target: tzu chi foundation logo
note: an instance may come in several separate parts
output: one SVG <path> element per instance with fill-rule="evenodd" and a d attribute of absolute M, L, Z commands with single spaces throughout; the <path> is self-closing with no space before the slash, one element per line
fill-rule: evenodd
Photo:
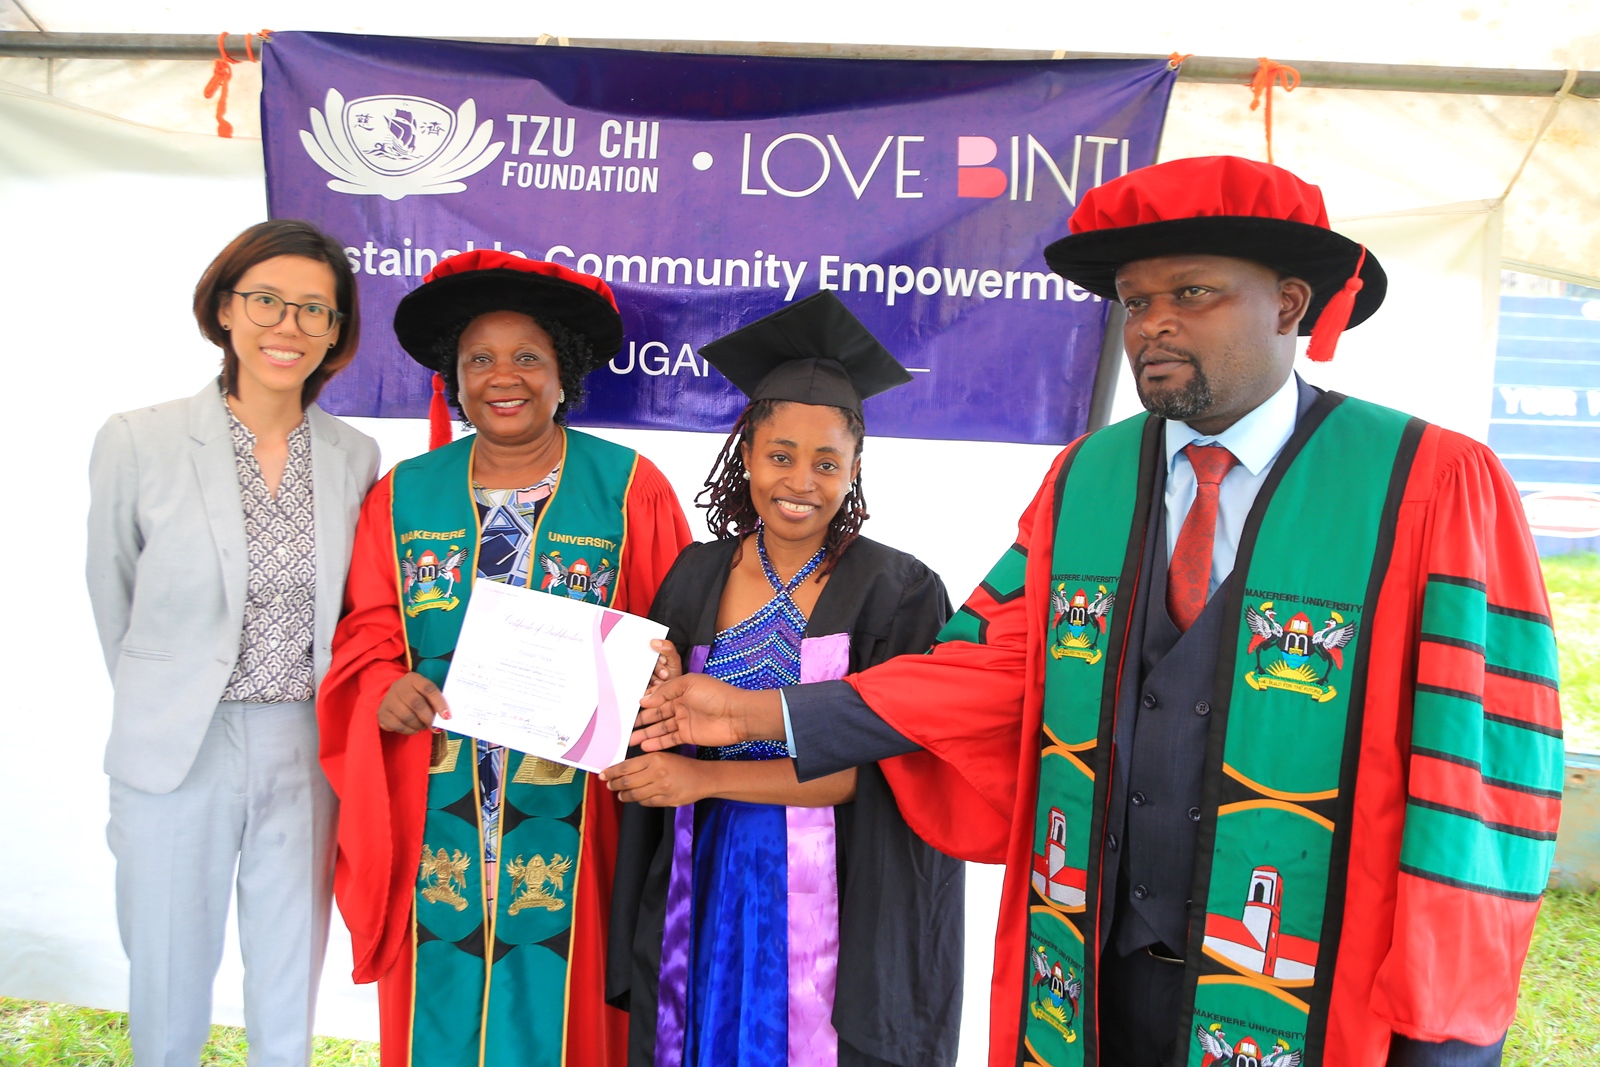
<path fill-rule="evenodd" d="M 300 130 L 300 139 L 311 159 L 335 178 L 327 183 L 330 190 L 357 195 L 379 195 L 394 201 L 409 195 L 447 194 L 465 191 L 464 180 L 489 166 L 504 149 L 504 141 L 491 143 L 493 120 L 477 123 L 475 100 L 466 99 L 457 110 L 421 97 L 401 95 L 368 96 L 347 102 L 337 90 L 329 89 L 322 113 L 312 107 L 309 112 L 311 131 Z"/>

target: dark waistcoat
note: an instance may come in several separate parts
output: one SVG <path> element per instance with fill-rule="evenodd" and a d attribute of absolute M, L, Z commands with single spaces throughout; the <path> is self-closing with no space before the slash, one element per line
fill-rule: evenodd
<path fill-rule="evenodd" d="M 1159 941 L 1180 951 L 1187 942 L 1188 917 L 1216 661 L 1225 597 L 1221 588 L 1210 597 L 1203 612 L 1187 632 L 1180 633 L 1166 609 L 1167 559 L 1163 476 L 1154 488 L 1153 520 L 1147 528 L 1141 586 L 1133 603 L 1129 662 L 1136 665 L 1137 675 L 1123 680 L 1117 710 L 1116 755 L 1107 820 L 1105 875 L 1102 888 L 1102 943 L 1122 955 Z"/>

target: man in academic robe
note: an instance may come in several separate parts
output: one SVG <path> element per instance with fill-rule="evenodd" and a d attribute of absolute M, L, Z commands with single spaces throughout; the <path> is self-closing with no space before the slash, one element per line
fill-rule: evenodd
<path fill-rule="evenodd" d="M 1046 259 L 1059 274 L 1127 309 L 1124 344 L 1146 414 L 1083 437 L 1064 450 L 1022 518 L 1016 539 L 924 657 L 903 657 L 837 681 L 765 694 L 736 692 L 689 674 L 648 697 L 636 738 L 648 746 L 787 737 L 802 779 L 878 760 L 910 825 L 953 856 L 1006 865 L 991 1003 L 991 1067 L 1025 1064 L 1477 1067 L 1498 1062 L 1554 846 L 1563 765 L 1555 651 L 1540 569 L 1514 484 L 1484 445 L 1404 414 L 1308 386 L 1292 373 L 1296 335 L 1310 333 L 1309 358 L 1330 359 L 1340 333 L 1378 309 L 1386 280 L 1373 254 L 1330 230 L 1319 190 L 1276 167 L 1224 156 L 1150 166 L 1088 192 Z"/>

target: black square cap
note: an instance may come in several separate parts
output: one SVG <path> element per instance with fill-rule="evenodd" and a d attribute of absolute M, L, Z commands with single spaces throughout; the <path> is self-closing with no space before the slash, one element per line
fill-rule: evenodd
<path fill-rule="evenodd" d="M 770 399 L 844 408 L 860 413 L 864 399 L 912 381 L 912 377 L 832 292 L 824 289 L 703 346 L 700 354 L 752 400 Z"/>

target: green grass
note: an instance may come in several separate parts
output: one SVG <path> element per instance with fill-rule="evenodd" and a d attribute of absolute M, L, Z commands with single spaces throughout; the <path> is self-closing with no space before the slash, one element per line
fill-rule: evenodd
<path fill-rule="evenodd" d="M 1551 891 L 1544 902 L 1523 976 L 1518 1012 L 1506 1045 L 1504 1067 L 1594 1067 L 1600 1047 L 1600 999 L 1591 987 L 1600 971 L 1600 892 Z M 1568 750 L 1600 753 L 1600 554 L 1586 553 L 1544 559 L 1543 565 L 1560 652 L 1562 700 Z M 0 998 L 0 1067 L 131 1067 L 125 1014 Z M 374 1043 L 318 1038 L 313 1058 L 314 1067 L 378 1067 L 378 1047 Z M 245 1067 L 247 1047 L 242 1029 L 216 1026 L 201 1059 L 205 1067 Z"/>
<path fill-rule="evenodd" d="M 82 1008 L 4 999 L 0 1003 L 0 1067 L 29 1067 L 64 1064 L 98 1067 L 132 1063 L 127 1039 L 125 1015 Z"/>
<path fill-rule="evenodd" d="M 1551 890 L 1543 904 L 1523 975 L 1517 1016 L 1506 1043 L 1504 1067 L 1589 1067 L 1596 1062 L 1596 1050 L 1600 1048 L 1600 1004 L 1592 985 L 1600 971 L 1600 893 Z"/>
<path fill-rule="evenodd" d="M 131 1067 L 133 1061 L 127 1037 L 127 1018 L 124 1013 L 0 998 L 0 1067 Z M 379 1067 L 378 1044 L 349 1040 L 317 1038 L 313 1055 L 313 1067 Z M 215 1025 L 200 1061 L 204 1067 L 246 1067 L 247 1046 L 243 1029 Z"/>
<path fill-rule="evenodd" d="M 1600 974 L 1600 894 L 1556 890 L 1547 894 L 1524 971 L 1517 1017 L 1512 1026 L 1505 1050 L 1504 1067 L 1593 1067 L 1600 1044 L 1600 1003 L 1592 989 L 1593 976 Z M 0 999 L 0 1067 L 130 1067 L 125 1014 L 82 1008 Z M 377 1044 L 319 1037 L 313 1059 L 313 1067 L 378 1067 Z M 245 1067 L 246 1043 L 242 1029 L 216 1026 L 200 1062 L 207 1067 Z"/>
<path fill-rule="evenodd" d="M 1506 1045 L 1504 1067 L 1593 1067 L 1596 1049 L 1600 1049 L 1600 1005 L 1591 988 L 1594 975 L 1600 974 L 1600 894 L 1556 890 L 1547 894 L 1524 970 L 1518 1012 Z M 0 998 L 0 1067 L 131 1067 L 125 1014 L 113 1012 Z M 315 1067 L 378 1067 L 378 1046 L 369 1042 L 318 1038 L 312 1062 Z M 242 1029 L 216 1026 L 200 1062 L 207 1067 L 245 1067 L 247 1047 Z"/>
<path fill-rule="evenodd" d="M 1600 753 L 1600 553 L 1579 553 L 1542 560 L 1559 650 L 1562 707 L 1568 751 Z"/>

